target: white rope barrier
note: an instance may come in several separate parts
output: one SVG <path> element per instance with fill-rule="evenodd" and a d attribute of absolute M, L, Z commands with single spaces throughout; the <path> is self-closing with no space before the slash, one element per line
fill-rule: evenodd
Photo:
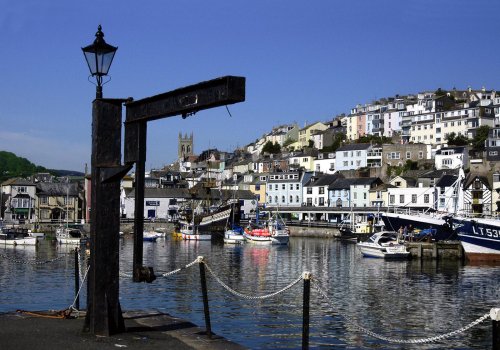
<path fill-rule="evenodd" d="M 223 282 L 215 273 L 206 262 L 203 262 L 210 273 L 219 284 L 225 289 L 232 294 L 241 298 L 251 300 L 260 300 L 264 299 L 271 298 L 284 292 L 290 289 L 304 279 L 303 274 L 298 278 L 285 287 L 273 293 L 265 295 L 259 296 L 250 296 L 239 292 L 233 289 Z"/>
<path fill-rule="evenodd" d="M 0 257 L 15 263 L 21 264 L 32 265 L 41 265 L 50 263 L 58 261 L 62 259 L 68 255 L 61 255 L 53 259 L 47 260 L 25 260 L 12 258 L 6 255 L 0 253 Z"/>
<path fill-rule="evenodd" d="M 374 332 L 369 330 L 365 328 L 360 325 L 349 316 L 338 311 L 332 311 L 338 314 L 342 317 L 351 325 L 357 329 L 372 337 L 392 343 L 407 344 L 422 344 L 436 342 L 453 336 L 462 333 L 475 326 L 482 322 L 488 318 L 490 318 L 490 312 L 487 313 L 465 326 L 461 328 L 451 332 L 431 337 L 426 338 L 412 339 L 402 339 L 387 337 Z M 313 286 L 319 293 L 330 305 L 334 309 L 335 309 L 328 296 L 321 288 L 317 283 L 312 283 Z M 311 281 L 316 282 L 315 279 Z"/>
<path fill-rule="evenodd" d="M 181 271 L 189 268 L 197 263 L 200 263 L 200 257 L 194 260 L 194 261 L 188 264 L 183 267 L 179 268 L 169 272 L 165 273 L 162 274 L 162 277 L 168 277 L 180 272 Z"/>

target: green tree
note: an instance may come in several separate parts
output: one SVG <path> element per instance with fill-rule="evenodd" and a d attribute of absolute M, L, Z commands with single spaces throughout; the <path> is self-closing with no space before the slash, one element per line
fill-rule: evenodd
<path fill-rule="evenodd" d="M 279 144 L 277 143 L 272 143 L 271 141 L 267 141 L 265 145 L 263 146 L 262 153 L 267 153 L 276 154 L 281 152 L 281 148 Z"/>
<path fill-rule="evenodd" d="M 13 153 L 5 151 L 0 151 L 0 183 L 8 179 L 18 177 L 26 177 L 34 174 L 40 172 L 47 172 L 47 170 L 43 167 L 35 165 L 25 158 L 19 157 Z"/>
<path fill-rule="evenodd" d="M 448 145 L 461 146 L 467 145 L 469 142 L 468 138 L 465 136 L 461 134 L 458 134 L 458 135 L 454 132 L 452 132 L 447 135 L 446 140 Z"/>
<path fill-rule="evenodd" d="M 476 134 L 472 141 L 473 148 L 476 150 L 484 150 L 485 148 L 485 142 L 487 139 L 489 134 L 490 128 L 490 127 L 486 125 L 482 125 L 477 129 Z"/>
<path fill-rule="evenodd" d="M 346 135 L 343 133 L 336 133 L 334 136 L 334 138 L 332 144 L 328 146 L 324 147 L 323 147 L 322 151 L 325 152 L 335 152 L 342 144 L 342 142 L 346 140 Z"/>

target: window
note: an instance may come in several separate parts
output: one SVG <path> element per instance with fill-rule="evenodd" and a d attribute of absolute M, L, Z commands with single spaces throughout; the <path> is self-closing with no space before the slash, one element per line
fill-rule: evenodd
<path fill-rule="evenodd" d="M 452 159 L 443 159 L 442 161 L 442 165 L 444 166 L 448 166 L 452 165 Z"/>
<path fill-rule="evenodd" d="M 363 193 L 363 199 L 366 200 L 367 198 L 367 193 L 365 193 L 367 192 Z"/>
<path fill-rule="evenodd" d="M 73 199 L 74 198 L 65 196 L 64 199 L 64 205 L 72 205 L 73 203 Z"/>
<path fill-rule="evenodd" d="M 25 186 L 19 186 L 18 188 L 17 186 L 17 191 L 20 193 L 26 193 L 27 191 L 27 187 Z"/>
<path fill-rule="evenodd" d="M 417 203 L 417 195 L 416 194 L 412 194 L 412 203 Z"/>
<path fill-rule="evenodd" d="M 424 194 L 424 203 L 427 203 L 425 204 L 429 203 L 429 194 Z"/>
<path fill-rule="evenodd" d="M 286 189 L 286 185 L 284 184 L 282 184 L 282 190 L 285 190 Z"/>
<path fill-rule="evenodd" d="M 293 203 L 293 197 L 294 196 L 290 195 L 289 202 L 292 203 Z"/>
<path fill-rule="evenodd" d="M 353 199 L 356 200 L 357 198 L 357 192 L 354 192 L 353 195 Z"/>
<path fill-rule="evenodd" d="M 321 197 L 319 199 L 319 204 L 320 206 L 324 206 L 325 202 L 324 203 L 324 199 L 325 198 Z"/>
<path fill-rule="evenodd" d="M 343 152 L 343 156 L 347 158 L 348 156 L 348 152 Z"/>
<path fill-rule="evenodd" d="M 423 159 L 423 151 L 419 151 L 418 159 L 419 157 L 419 159 Z"/>
<path fill-rule="evenodd" d="M 282 203 L 285 203 L 285 196 L 282 196 Z"/>
<path fill-rule="evenodd" d="M 278 184 L 275 184 L 275 190 L 278 190 Z"/>
<path fill-rule="evenodd" d="M 305 193 L 309 194 L 312 194 L 312 187 L 307 187 L 307 192 Z"/>
<path fill-rule="evenodd" d="M 48 203 L 48 197 L 46 196 L 42 196 L 38 198 L 40 198 L 40 204 L 42 204 L 47 205 Z"/>
<path fill-rule="evenodd" d="M 290 184 L 290 190 L 293 190 L 293 184 Z"/>
<path fill-rule="evenodd" d="M 406 159 L 410 159 L 411 157 L 411 152 L 407 151 L 406 154 Z"/>
<path fill-rule="evenodd" d="M 275 203 L 278 203 L 278 196 L 275 196 Z"/>
<path fill-rule="evenodd" d="M 387 158 L 390 159 L 400 159 L 400 152 L 388 152 L 387 154 Z"/>
<path fill-rule="evenodd" d="M 361 151 L 357 151 L 356 154 L 356 156 L 360 157 L 361 155 Z"/>
<path fill-rule="evenodd" d="M 404 203 L 405 199 L 404 201 L 404 195 L 400 195 L 400 202 L 401 204 Z"/>
<path fill-rule="evenodd" d="M 300 203 L 300 200 L 298 194 L 296 197 L 296 203 Z"/>
<path fill-rule="evenodd" d="M 299 190 L 300 189 L 299 184 L 296 184 L 296 190 Z"/>
<path fill-rule="evenodd" d="M 255 189 L 256 191 L 260 191 L 260 184 L 256 184 L 258 185 L 255 185 Z"/>
<path fill-rule="evenodd" d="M 348 165 L 348 161 L 344 161 L 343 164 L 344 167 L 347 167 Z"/>
<path fill-rule="evenodd" d="M 319 187 L 319 194 L 324 194 L 325 192 L 324 191 L 324 187 Z"/>
<path fill-rule="evenodd" d="M 272 196 L 270 196 L 268 200 L 269 203 L 272 203 Z"/>

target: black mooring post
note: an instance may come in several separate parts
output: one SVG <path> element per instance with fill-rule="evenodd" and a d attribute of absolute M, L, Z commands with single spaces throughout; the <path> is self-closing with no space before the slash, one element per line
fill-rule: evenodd
<path fill-rule="evenodd" d="M 492 349 L 495 350 L 500 350 L 500 308 L 492 308 L 490 312 L 490 316 L 492 320 Z"/>
<path fill-rule="evenodd" d="M 79 252 L 78 248 L 75 248 L 74 254 L 75 260 L 75 264 L 74 268 L 75 274 L 75 306 L 78 311 L 80 308 L 79 287 L 80 289 L 79 280 L 80 276 L 79 275 Z"/>
<path fill-rule="evenodd" d="M 309 349 L 309 329 L 310 307 L 310 280 L 311 276 L 310 272 L 304 272 L 303 279 L 304 277 L 303 292 L 303 316 L 302 339 L 302 349 Z"/>
<path fill-rule="evenodd" d="M 208 338 L 211 339 L 212 334 L 211 329 L 210 317 L 208 299 L 207 287 L 206 283 L 205 268 L 203 260 L 203 257 L 198 257 L 200 272 L 201 286 L 202 288 L 203 300 L 205 319 L 206 329 Z"/>

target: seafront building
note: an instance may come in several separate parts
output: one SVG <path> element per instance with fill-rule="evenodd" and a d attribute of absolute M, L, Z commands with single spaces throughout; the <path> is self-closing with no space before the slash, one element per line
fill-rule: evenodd
<path fill-rule="evenodd" d="M 277 126 L 253 142 L 231 152 L 208 149 L 197 155 L 194 148 L 194 133 L 178 133 L 178 159 L 162 169 L 153 170 L 146 174 L 145 218 L 175 219 L 179 210 L 193 195 L 189 193 L 199 188 L 210 190 L 213 199 L 222 200 L 228 196 L 219 195 L 225 191 L 239 191 L 248 215 L 258 206 L 262 209 L 313 207 L 322 208 L 345 208 L 362 207 L 384 209 L 395 207 L 443 211 L 465 211 L 476 214 L 499 215 L 500 207 L 500 95 L 493 90 L 468 88 L 464 90 L 438 90 L 388 97 L 353 107 L 347 114 L 338 115 L 331 120 L 312 122 L 300 129 L 297 123 Z M 43 175 L 28 179 L 10 179 L 1 183 L 0 200 L 0 216 L 5 221 L 29 222 L 74 221 L 88 221 L 90 217 L 90 203 L 91 183 L 89 174 L 75 181 Z M 134 193 L 134 174 L 129 174 L 122 181 L 121 216 L 128 219 L 133 215 Z M 489 131 L 483 145 L 474 144 L 460 145 L 448 144 L 448 138 L 453 135 L 472 142 L 485 127 Z M 464 187 L 464 206 L 457 209 L 456 184 Z M 264 145 L 269 142 L 280 146 L 280 152 L 272 154 L 263 152 Z M 458 181 L 458 168 L 466 170 L 467 179 Z M 338 134 L 345 135 L 344 141 L 334 146 Z"/>

